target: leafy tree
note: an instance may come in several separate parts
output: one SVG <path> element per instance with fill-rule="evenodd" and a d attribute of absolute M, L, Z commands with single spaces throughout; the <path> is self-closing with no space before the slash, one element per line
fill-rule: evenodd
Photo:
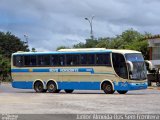
<path fill-rule="evenodd" d="M 0 81 L 2 81 L 6 80 L 6 78 L 10 79 L 10 60 L 9 59 L 4 57 L 0 54 Z"/>
<path fill-rule="evenodd" d="M 34 48 L 32 48 L 32 52 L 36 52 L 36 49 Z"/>
<path fill-rule="evenodd" d="M 1 54 L 6 57 L 9 58 L 10 58 L 11 54 L 18 51 L 29 51 L 28 46 L 27 44 L 26 46 L 26 43 L 22 41 L 17 37 L 9 32 L 3 33 L 5 32 L 0 32 L 0 46 Z"/>
<path fill-rule="evenodd" d="M 29 51 L 28 46 L 27 44 L 26 46 L 26 43 L 22 41 L 17 37 L 9 32 L 3 33 L 5 32 L 0 32 L 0 79 L 3 80 L 11 80 L 10 75 L 10 64 L 11 54 L 18 51 Z"/>
<path fill-rule="evenodd" d="M 118 35 L 115 37 L 111 38 L 107 37 L 107 38 L 89 39 L 86 39 L 86 42 L 84 43 L 81 42 L 73 46 L 75 48 L 94 48 L 98 47 L 99 48 L 116 49 L 129 49 L 134 50 L 141 51 L 144 56 L 145 59 L 149 59 L 149 53 L 148 44 L 146 40 L 143 40 L 145 36 L 151 36 L 151 34 L 147 33 L 143 34 L 139 33 L 139 32 L 132 29 L 129 29 L 123 32 L 121 33 L 123 34 Z"/>
<path fill-rule="evenodd" d="M 80 42 L 80 43 L 74 45 L 73 48 L 86 48 L 86 47 L 85 43 Z"/>
<path fill-rule="evenodd" d="M 73 46 L 73 48 L 93 48 L 98 44 L 98 40 L 96 39 L 86 39 L 86 42 L 84 43 L 81 42 Z"/>
<path fill-rule="evenodd" d="M 65 49 L 69 49 L 69 47 L 63 46 L 59 46 L 59 48 L 58 46 L 56 50 Z"/>

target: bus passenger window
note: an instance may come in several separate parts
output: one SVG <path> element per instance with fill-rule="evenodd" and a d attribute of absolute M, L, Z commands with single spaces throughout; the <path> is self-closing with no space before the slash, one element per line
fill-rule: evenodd
<path fill-rule="evenodd" d="M 14 59 L 13 65 L 18 67 L 22 67 L 23 65 L 23 56 L 17 55 L 19 56 L 13 56 L 13 61 Z"/>
<path fill-rule="evenodd" d="M 50 64 L 50 56 L 48 55 L 38 55 L 38 65 L 43 66 L 51 65 Z"/>
<path fill-rule="evenodd" d="M 106 53 L 102 53 L 104 54 L 96 54 L 96 65 L 102 65 L 111 66 L 110 59 L 110 54 Z"/>
<path fill-rule="evenodd" d="M 60 55 L 59 58 L 59 64 L 60 66 L 64 66 L 65 64 L 65 56 L 64 55 Z"/>
<path fill-rule="evenodd" d="M 73 55 L 72 58 L 73 61 L 73 65 L 79 65 L 79 55 Z"/>
<path fill-rule="evenodd" d="M 66 65 L 69 66 L 79 65 L 79 55 L 66 55 Z"/>
<path fill-rule="evenodd" d="M 24 64 L 25 66 L 29 66 L 30 64 L 30 56 L 24 56 Z"/>
<path fill-rule="evenodd" d="M 59 65 L 58 62 L 58 55 L 52 55 L 51 58 L 51 66 L 55 66 Z"/>
<path fill-rule="evenodd" d="M 82 65 L 86 65 L 87 63 L 87 54 L 81 54 L 80 56 L 80 60 Z"/>
<path fill-rule="evenodd" d="M 36 56 L 31 56 L 30 59 L 30 65 L 32 66 L 36 66 Z"/>
<path fill-rule="evenodd" d="M 29 55 L 25 56 L 24 57 L 24 62 L 25 60 L 24 65 L 27 66 L 36 66 L 37 64 L 36 60 L 36 56 L 31 56 L 33 55 L 27 56 Z"/>
<path fill-rule="evenodd" d="M 89 53 L 88 58 L 87 60 L 89 65 L 94 65 L 95 63 L 95 54 L 90 54 Z"/>

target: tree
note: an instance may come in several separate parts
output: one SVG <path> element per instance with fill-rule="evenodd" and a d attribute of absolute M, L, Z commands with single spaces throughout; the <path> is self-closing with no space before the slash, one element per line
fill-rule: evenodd
<path fill-rule="evenodd" d="M 0 81 L 3 81 L 7 79 L 5 78 L 10 78 L 10 60 L 9 59 L 4 57 L 0 54 Z"/>
<path fill-rule="evenodd" d="M 121 33 L 123 34 L 118 35 L 115 37 L 110 38 L 108 37 L 104 38 L 92 39 L 86 39 L 86 42 L 84 43 L 81 42 L 73 46 L 75 48 L 94 48 L 98 47 L 99 48 L 116 49 L 129 49 L 134 50 L 141 51 L 144 56 L 145 59 L 149 59 L 149 52 L 148 45 L 147 41 L 146 41 L 142 39 L 146 36 L 151 36 L 151 34 L 147 33 L 143 34 L 139 33 L 139 32 L 132 29 L 129 29 L 123 32 Z"/>
<path fill-rule="evenodd" d="M 98 40 L 96 39 L 86 39 L 86 42 L 84 43 L 81 42 L 73 46 L 73 48 L 93 48 L 98 44 Z"/>
<path fill-rule="evenodd" d="M 9 32 L 3 33 L 5 32 L 0 32 L 0 79 L 3 80 L 11 80 L 10 77 L 10 64 L 11 54 L 18 51 L 29 51 L 28 46 L 27 44 L 26 46 L 26 43 L 20 40 L 21 39 L 17 37 Z"/>
<path fill-rule="evenodd" d="M 73 48 L 86 48 L 86 47 L 85 43 L 80 42 L 80 43 L 74 45 Z"/>
<path fill-rule="evenodd" d="M 36 52 L 36 49 L 34 48 L 32 48 L 32 52 Z"/>
<path fill-rule="evenodd" d="M 69 47 L 63 46 L 59 46 L 59 48 L 58 46 L 56 50 L 65 49 L 69 49 Z"/>
<path fill-rule="evenodd" d="M 17 37 L 9 32 L 3 33 L 5 32 L 0 32 L 0 46 L 1 54 L 6 57 L 9 58 L 10 58 L 11 54 L 18 51 L 29 51 L 28 46 L 24 41 L 22 41 Z"/>

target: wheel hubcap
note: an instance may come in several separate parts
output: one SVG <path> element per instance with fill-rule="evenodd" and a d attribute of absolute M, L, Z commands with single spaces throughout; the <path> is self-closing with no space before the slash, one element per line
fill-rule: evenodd
<path fill-rule="evenodd" d="M 49 87 L 49 89 L 53 90 L 55 88 L 53 84 L 52 83 Z"/>
<path fill-rule="evenodd" d="M 106 88 L 107 91 L 111 91 L 111 86 L 109 85 L 107 85 Z"/>

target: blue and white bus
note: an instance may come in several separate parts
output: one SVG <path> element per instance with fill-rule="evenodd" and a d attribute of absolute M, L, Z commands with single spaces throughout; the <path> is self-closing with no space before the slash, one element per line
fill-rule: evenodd
<path fill-rule="evenodd" d="M 87 49 L 62 49 L 58 51 L 50 52 L 21 52 L 13 53 L 11 63 L 12 78 L 13 80 L 12 85 L 14 88 L 27 89 L 33 89 L 37 92 L 46 92 L 57 93 L 63 90 L 67 93 L 71 93 L 75 90 L 103 90 L 107 94 L 112 94 L 116 91 L 121 94 L 127 93 L 127 91 L 132 90 L 146 89 L 148 85 L 147 84 L 147 74 L 144 59 L 141 52 L 130 50 L 119 50 L 100 48 L 89 48 Z"/>

